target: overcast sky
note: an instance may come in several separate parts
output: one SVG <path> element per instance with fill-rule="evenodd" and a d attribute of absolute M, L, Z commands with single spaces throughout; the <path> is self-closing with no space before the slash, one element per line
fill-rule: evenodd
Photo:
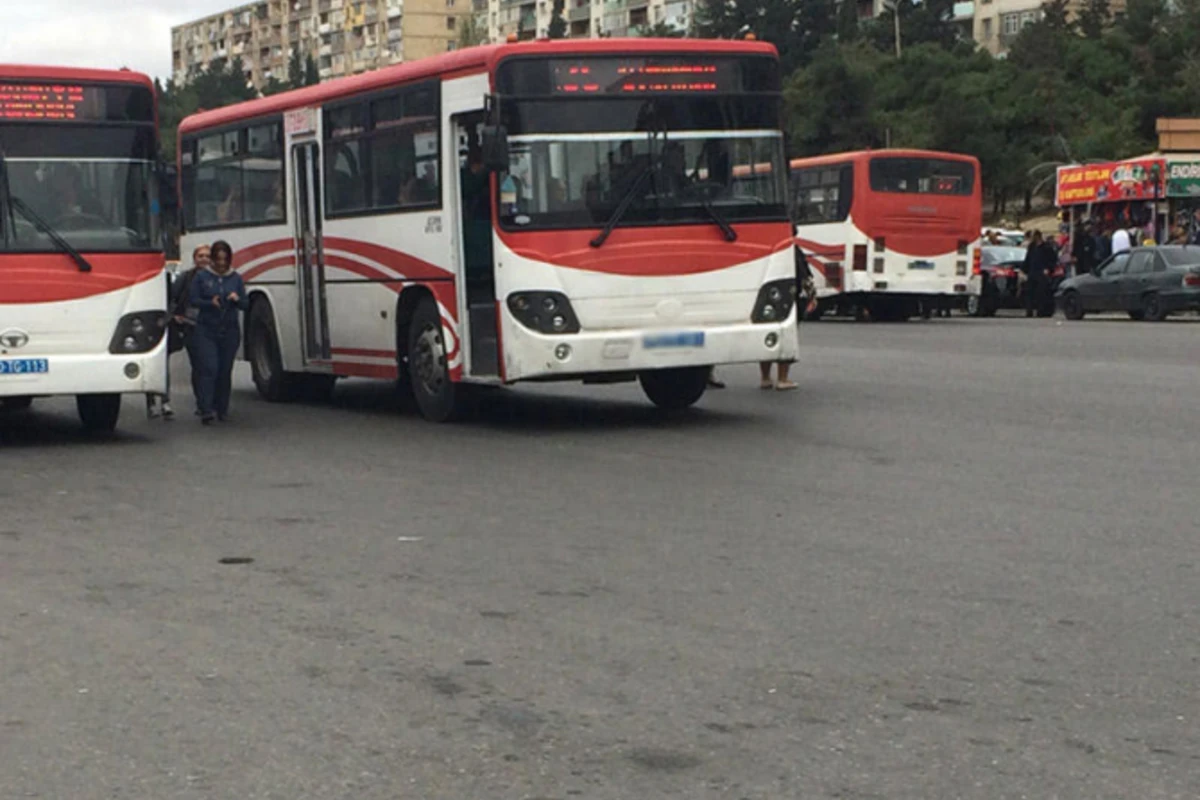
<path fill-rule="evenodd" d="M 245 3 L 249 0 L 0 0 L 0 60 L 6 63 L 47 64 L 104 68 L 128 67 L 158 77 L 169 77 L 171 66 L 170 27 Z"/>

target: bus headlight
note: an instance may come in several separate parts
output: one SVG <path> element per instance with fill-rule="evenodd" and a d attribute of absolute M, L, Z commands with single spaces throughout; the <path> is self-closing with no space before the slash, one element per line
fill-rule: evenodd
<path fill-rule="evenodd" d="M 536 291 L 512 293 L 507 300 L 508 307 L 513 316 L 524 326 L 537 332 L 549 334 L 561 334 L 576 333 L 580 331 L 580 325 L 568 298 L 560 292 Z"/>
<path fill-rule="evenodd" d="M 795 301 L 796 288 L 794 279 L 783 279 L 764 284 L 760 289 L 752 314 L 752 321 L 756 323 L 772 323 L 786 319 L 790 314 Z"/>
<path fill-rule="evenodd" d="M 166 329 L 167 314 L 163 311 L 143 311 L 124 315 L 118 322 L 110 343 L 109 353 L 116 354 L 145 353 L 155 348 L 162 339 Z"/>

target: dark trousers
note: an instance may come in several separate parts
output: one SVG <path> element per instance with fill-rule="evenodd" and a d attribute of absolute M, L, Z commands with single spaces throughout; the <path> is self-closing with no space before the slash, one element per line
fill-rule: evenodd
<path fill-rule="evenodd" d="M 195 342 L 197 337 L 193 330 L 184 344 L 190 366 L 191 384 L 192 391 L 197 411 L 200 409 L 200 357 L 197 353 L 195 346 Z"/>
<path fill-rule="evenodd" d="M 214 413 L 222 417 L 227 414 L 230 400 L 232 371 L 240 341 L 240 330 L 236 327 L 216 328 L 200 325 L 196 329 L 192 338 L 190 351 L 193 368 L 193 383 L 198 409 L 202 416 L 208 416 Z"/>
<path fill-rule="evenodd" d="M 1026 283 L 1025 292 L 1025 309 L 1027 317 L 1031 317 L 1036 313 L 1040 315 L 1046 304 L 1047 278 L 1043 275 L 1030 275 Z"/>

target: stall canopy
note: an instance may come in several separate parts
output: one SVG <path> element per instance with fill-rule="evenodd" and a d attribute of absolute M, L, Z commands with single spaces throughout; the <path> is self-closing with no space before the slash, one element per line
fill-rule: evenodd
<path fill-rule="evenodd" d="M 1056 203 L 1059 207 L 1100 203 L 1165 198 L 1166 161 L 1162 157 L 1132 159 L 1124 161 L 1059 167 L 1057 172 Z"/>

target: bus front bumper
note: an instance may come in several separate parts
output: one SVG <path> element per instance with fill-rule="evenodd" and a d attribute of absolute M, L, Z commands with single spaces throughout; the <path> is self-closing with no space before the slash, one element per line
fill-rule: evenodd
<path fill-rule="evenodd" d="M 166 337 L 163 341 L 149 353 L 123 355 L 101 354 L 30 356 L 17 356 L 13 353 L 0 357 L 2 361 L 45 362 L 32 367 L 39 370 L 44 365 L 45 371 L 0 374 L 0 397 L 125 393 L 145 393 L 162 394 L 166 392 L 167 378 Z M 24 363 L 21 369 L 26 369 L 30 366 Z"/>
<path fill-rule="evenodd" d="M 545 335 L 514 325 L 506 327 L 503 348 L 506 382 L 534 379 L 583 378 L 613 373 L 635 373 L 647 370 L 753 362 L 795 360 L 798 352 L 798 328 L 794 311 L 784 323 L 713 326 L 664 330 L 660 329 L 585 332 L 563 335 Z"/>

